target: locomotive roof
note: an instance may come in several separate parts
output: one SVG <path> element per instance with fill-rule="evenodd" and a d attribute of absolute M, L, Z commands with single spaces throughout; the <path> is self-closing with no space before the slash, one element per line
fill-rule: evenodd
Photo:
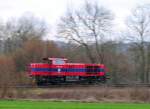
<path fill-rule="evenodd" d="M 103 64 L 96 64 L 84 63 L 66 63 L 64 64 L 59 64 L 62 65 L 105 65 Z M 48 63 L 46 63 L 31 63 L 31 65 L 44 65 Z M 56 63 L 56 65 L 57 65 L 57 64 Z"/>
<path fill-rule="evenodd" d="M 48 60 L 55 60 L 59 59 L 64 60 L 68 60 L 65 58 L 48 58 Z"/>
<path fill-rule="evenodd" d="M 66 63 L 66 65 L 104 65 L 102 64 L 98 64 L 86 63 Z"/>

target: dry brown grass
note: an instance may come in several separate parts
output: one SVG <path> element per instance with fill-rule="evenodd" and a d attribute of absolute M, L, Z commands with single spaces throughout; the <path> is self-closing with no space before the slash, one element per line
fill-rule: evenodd
<path fill-rule="evenodd" d="M 78 87 L 74 88 L 58 88 L 40 89 L 33 89 L 29 91 L 30 95 L 26 97 L 32 99 L 34 98 L 39 99 L 49 99 L 66 100 L 75 100 L 88 101 L 93 102 L 98 101 L 115 102 L 150 102 L 150 89 L 148 88 L 135 87 L 131 88 L 120 88 L 102 87 L 89 87 L 85 88 Z"/>
<path fill-rule="evenodd" d="M 146 102 L 148 101 L 149 103 L 150 99 L 150 89 L 148 88 L 140 87 L 142 88 L 133 88 L 130 92 L 130 98 L 136 100 L 138 100 Z"/>
<path fill-rule="evenodd" d="M 16 96 L 11 93 L 11 98 L 17 98 L 34 99 L 46 99 L 53 100 L 51 99 L 60 100 L 76 100 L 90 102 L 146 102 L 150 103 L 150 90 L 149 88 L 139 87 L 121 88 L 103 87 L 83 87 L 85 88 L 78 87 L 68 88 L 64 88 L 60 87 L 62 88 L 44 88 L 26 89 L 22 95 L 21 97 L 17 96 L 17 92 L 16 91 Z"/>

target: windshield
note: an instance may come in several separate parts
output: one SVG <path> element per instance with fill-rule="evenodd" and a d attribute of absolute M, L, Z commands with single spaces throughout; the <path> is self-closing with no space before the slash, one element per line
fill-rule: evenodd
<path fill-rule="evenodd" d="M 62 59 L 57 59 L 53 61 L 53 64 L 58 64 L 56 65 L 61 64 L 65 64 L 65 61 Z"/>

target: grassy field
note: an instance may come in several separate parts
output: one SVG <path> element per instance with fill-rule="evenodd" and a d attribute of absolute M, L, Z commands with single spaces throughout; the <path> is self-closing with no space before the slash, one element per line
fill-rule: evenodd
<path fill-rule="evenodd" d="M 43 101 L 15 101 L 1 100 L 0 103 L 0 109 L 150 109 L 150 104 L 135 104 L 119 103 L 88 103 L 72 102 L 59 102 Z"/>

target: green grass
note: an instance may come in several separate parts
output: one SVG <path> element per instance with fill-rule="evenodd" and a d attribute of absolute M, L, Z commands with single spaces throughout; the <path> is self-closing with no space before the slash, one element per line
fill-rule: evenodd
<path fill-rule="evenodd" d="M 20 101 L 18 100 L 16 101 L 0 100 L 0 109 L 150 109 L 150 104 L 136 104 L 120 103 L 88 103 L 72 102 L 59 102 L 43 101 Z"/>

